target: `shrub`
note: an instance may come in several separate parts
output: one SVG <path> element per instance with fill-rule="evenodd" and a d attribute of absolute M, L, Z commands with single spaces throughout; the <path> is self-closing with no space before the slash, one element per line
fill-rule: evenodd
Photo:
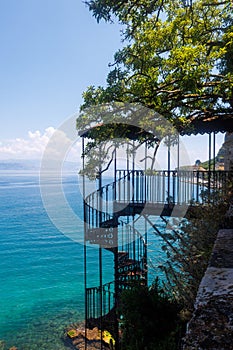
<path fill-rule="evenodd" d="M 176 302 L 169 299 L 158 286 L 158 280 L 151 287 L 141 286 L 135 287 L 131 290 L 125 290 L 122 294 L 120 312 L 123 317 L 122 332 L 123 330 L 122 345 L 122 349 L 127 350 L 172 350 L 177 348 L 177 338 L 182 326 L 178 316 L 179 308 Z"/>

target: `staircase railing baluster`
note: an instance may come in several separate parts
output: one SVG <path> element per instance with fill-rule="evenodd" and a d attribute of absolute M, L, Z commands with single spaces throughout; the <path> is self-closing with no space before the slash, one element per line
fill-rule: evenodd
<path fill-rule="evenodd" d="M 132 281 L 140 280 L 145 281 L 147 267 L 145 263 L 147 254 L 147 249 L 144 237 L 137 231 L 136 227 L 129 224 L 129 220 L 123 221 L 119 219 L 121 215 L 125 216 L 136 215 L 133 211 L 129 211 L 128 206 L 134 204 L 135 207 L 144 203 L 167 204 L 171 199 L 173 204 L 177 204 L 188 203 L 192 199 L 197 203 L 203 203 L 201 195 L 204 190 L 215 195 L 212 200 L 218 200 L 220 195 L 226 194 L 227 188 L 227 180 L 229 176 L 229 172 L 224 172 L 212 171 L 208 172 L 198 170 L 193 172 L 185 171 L 161 171 L 151 174 L 147 174 L 142 170 L 127 171 L 119 170 L 117 173 L 117 183 L 108 184 L 101 187 L 99 191 L 89 194 L 86 198 L 84 204 L 86 231 L 86 240 L 96 244 L 101 244 L 106 248 L 112 251 L 115 243 L 113 235 L 114 228 L 117 222 L 113 220 L 115 214 L 119 225 L 118 234 L 119 241 L 118 264 L 119 285 L 121 290 L 131 287 Z M 86 288 L 87 316 L 90 319 L 97 319 L 102 308 L 104 315 L 111 313 L 114 305 L 114 283 L 109 283 L 102 286 L 103 287 Z M 127 206 L 123 209 L 121 213 L 113 213 L 113 208 L 112 201 L 114 197 L 118 203 L 128 200 Z M 99 211 L 98 202 L 100 198 L 102 201 L 102 212 Z"/>

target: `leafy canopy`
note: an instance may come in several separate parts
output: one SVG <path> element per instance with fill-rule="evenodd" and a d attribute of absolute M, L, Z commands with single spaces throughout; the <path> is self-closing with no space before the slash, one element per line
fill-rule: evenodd
<path fill-rule="evenodd" d="M 108 0 L 93 0 L 86 2 L 98 21 L 102 19 L 106 21 L 118 20 L 123 26 L 122 36 L 125 46 L 116 53 L 112 67 L 108 75 L 105 87 L 98 87 L 90 86 L 83 94 L 84 102 L 81 109 L 83 111 L 88 107 L 113 102 L 138 103 L 153 110 L 172 122 L 180 132 L 194 119 L 209 116 L 231 115 L 233 107 L 233 61 L 232 57 L 233 41 L 233 3 L 229 0 L 197 0 L 192 2 L 177 0 L 124 0 L 120 1 Z M 87 126 L 90 121 L 85 113 L 81 114 L 76 124 L 79 129 L 83 124 L 83 116 L 85 115 Z M 153 116 L 149 122 L 153 123 Z M 148 119 L 144 122 L 148 125 Z"/>

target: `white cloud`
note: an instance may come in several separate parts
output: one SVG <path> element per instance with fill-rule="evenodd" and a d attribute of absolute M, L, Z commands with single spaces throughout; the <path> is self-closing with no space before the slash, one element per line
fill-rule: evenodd
<path fill-rule="evenodd" d="M 4 160 L 11 159 L 40 159 L 42 155 L 49 140 L 55 131 L 56 129 L 52 127 L 48 127 L 42 134 L 39 130 L 33 132 L 29 130 L 27 138 L 18 138 L 14 139 L 2 140 L 0 144 L 0 159 Z"/>
<path fill-rule="evenodd" d="M 40 159 L 44 156 L 46 156 L 49 162 L 51 160 L 63 162 L 64 159 L 80 163 L 81 147 L 80 137 L 78 138 L 72 123 L 68 120 L 68 128 L 62 126 L 57 129 L 51 126 L 45 129 L 43 133 L 38 130 L 34 131 L 29 131 L 27 138 L 19 138 L 0 141 L 0 160 L 15 159 Z M 184 153 L 180 147 L 180 165 L 194 164 L 196 159 L 203 161 L 208 160 L 208 135 L 200 136 L 184 137 L 180 139 L 183 143 L 186 150 Z M 167 148 L 160 146 L 157 156 L 157 168 L 167 168 Z M 224 136 L 223 134 L 216 134 L 216 155 L 223 142 Z M 171 149 L 171 157 L 172 167 L 176 167 L 177 160 L 176 147 Z"/>
<path fill-rule="evenodd" d="M 81 152 L 81 145 L 80 140 L 73 140 L 63 131 L 50 126 L 51 127 L 47 127 L 43 133 L 38 130 L 34 131 L 29 131 L 27 138 L 20 138 L 4 140 L 0 141 L 0 160 L 21 159 L 36 159 L 41 160 L 43 156 L 47 156 L 51 160 L 58 160 L 62 162 L 66 159 L 75 162 L 79 161 L 80 156 Z"/>

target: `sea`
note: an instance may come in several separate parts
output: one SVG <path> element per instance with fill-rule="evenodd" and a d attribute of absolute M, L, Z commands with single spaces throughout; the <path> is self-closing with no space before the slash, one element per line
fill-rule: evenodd
<path fill-rule="evenodd" d="M 7 350 L 14 345 L 19 350 L 66 350 L 67 346 L 64 337 L 66 327 L 73 323 L 84 322 L 84 299 L 83 234 L 83 200 L 80 180 L 75 173 L 65 174 L 62 178 L 62 189 L 67 207 L 69 207 L 75 220 L 68 219 L 68 224 L 66 228 L 67 218 L 66 213 L 60 200 L 56 195 L 56 180 L 47 182 L 45 191 L 41 191 L 41 187 L 40 178 L 38 172 L 1 170 L 0 175 L 0 279 L 1 283 L 0 294 L 0 349 Z M 96 262 L 98 252 L 95 247 L 88 247 L 90 260 L 88 267 L 92 285 L 98 285 L 98 270 Z M 49 204 L 58 215 L 61 222 L 64 218 L 64 226 L 60 225 L 52 216 L 44 195 L 53 189 Z M 107 279 L 111 279 L 113 275 L 112 266 L 113 258 L 111 252 L 106 252 Z"/>

